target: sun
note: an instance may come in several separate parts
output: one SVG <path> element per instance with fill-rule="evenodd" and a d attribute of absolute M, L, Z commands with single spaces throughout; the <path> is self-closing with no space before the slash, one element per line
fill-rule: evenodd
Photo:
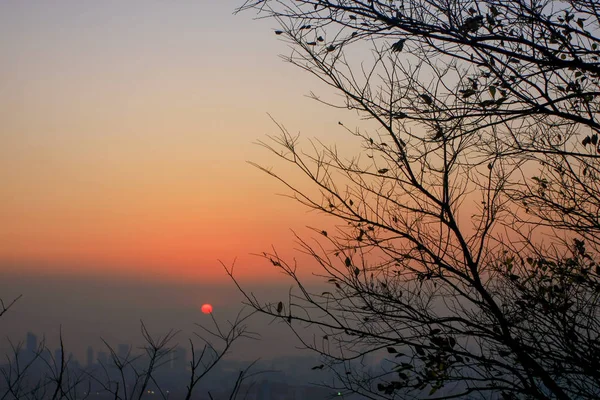
<path fill-rule="evenodd" d="M 213 309 L 212 305 L 207 303 L 201 306 L 201 310 L 204 314 L 208 314 L 212 313 Z"/>

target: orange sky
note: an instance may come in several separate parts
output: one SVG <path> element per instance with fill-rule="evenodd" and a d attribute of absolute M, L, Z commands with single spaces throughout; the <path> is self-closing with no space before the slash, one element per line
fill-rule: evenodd
<path fill-rule="evenodd" d="M 265 113 L 269 112 L 291 130 L 309 137 L 338 130 L 336 114 L 303 96 L 311 90 L 325 89 L 314 80 L 278 59 L 277 54 L 287 51 L 266 21 L 252 21 L 252 14 L 231 15 L 237 2 L 199 1 L 195 2 L 131 1 L 82 2 L 74 1 L 0 2 L 0 51 L 3 57 L 0 92 L 0 271 L 15 273 L 119 274 L 154 279 L 191 280 L 220 280 L 225 278 L 217 259 L 229 262 L 237 256 L 241 273 L 262 279 L 275 276 L 264 262 L 248 255 L 276 245 L 286 252 L 293 247 L 290 228 L 299 229 L 320 220 L 291 201 L 275 195 L 284 188 L 246 163 L 247 159 L 278 167 L 277 161 L 252 143 L 278 131 Z"/>
<path fill-rule="evenodd" d="M 278 133 L 267 112 L 294 133 L 301 132 L 305 138 L 319 137 L 324 143 L 351 146 L 339 120 L 353 126 L 353 115 L 343 110 L 333 110 L 305 97 L 311 90 L 330 99 L 335 97 L 312 76 L 282 61 L 277 54 L 290 52 L 286 44 L 277 39 L 272 21 L 253 20 L 253 13 L 231 14 L 240 1 L 206 0 L 167 2 L 161 0 L 101 1 L 58 0 L 52 1 L 0 1 L 0 53 L 3 59 L 0 86 L 0 273 L 126 276 L 144 280 L 197 281 L 221 281 L 227 279 L 218 260 L 231 263 L 235 257 L 240 275 L 259 281 L 275 279 L 280 275 L 267 263 L 251 254 L 269 250 L 273 244 L 286 256 L 295 247 L 290 229 L 306 233 L 305 225 L 320 227 L 329 221 L 286 198 L 275 195 L 286 191 L 278 182 L 246 163 L 251 160 L 274 168 L 296 184 L 299 175 L 253 142 Z"/>

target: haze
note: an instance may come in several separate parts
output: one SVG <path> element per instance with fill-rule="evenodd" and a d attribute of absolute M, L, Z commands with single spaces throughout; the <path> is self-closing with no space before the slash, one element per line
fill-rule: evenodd
<path fill-rule="evenodd" d="M 324 90 L 314 80 L 277 58 L 289 49 L 277 39 L 266 21 L 252 21 L 252 14 L 233 16 L 237 1 L 4 1 L 0 3 L 0 49 L 2 60 L 0 90 L 0 293 L 6 301 L 20 294 L 24 295 L 3 321 L 2 336 L 24 341 L 27 330 L 56 342 L 60 327 L 74 353 L 81 358 L 87 345 L 102 337 L 109 341 L 137 343 L 140 318 L 159 333 L 171 328 L 184 330 L 182 341 L 204 317 L 197 308 L 205 301 L 214 304 L 216 317 L 226 319 L 240 310 L 240 298 L 219 261 L 236 266 L 237 275 L 246 283 L 261 282 L 262 293 L 285 293 L 289 286 L 270 264 L 253 255 L 276 246 L 282 253 L 293 254 L 293 230 L 304 232 L 307 225 L 320 225 L 321 219 L 282 195 L 282 186 L 246 163 L 250 160 L 285 169 L 253 142 L 278 131 L 268 115 L 309 137 L 337 129 L 337 114 L 304 97 L 312 90 Z M 292 337 L 278 346 L 254 346 L 252 351 L 237 353 L 241 358 L 294 352 Z M 264 320 L 254 325 L 266 338 L 276 333 Z M 304 270 L 307 275 L 313 268 L 307 264 Z"/>

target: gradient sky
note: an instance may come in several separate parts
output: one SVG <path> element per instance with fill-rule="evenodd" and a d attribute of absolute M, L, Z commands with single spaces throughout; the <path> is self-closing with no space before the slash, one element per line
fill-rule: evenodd
<path fill-rule="evenodd" d="M 302 185 L 299 175 L 253 142 L 279 132 L 267 113 L 293 132 L 343 146 L 352 146 L 338 120 L 354 126 L 346 110 L 333 110 L 305 97 L 312 91 L 329 99 L 334 95 L 310 75 L 282 61 L 277 55 L 290 51 L 274 34 L 275 22 L 255 19 L 253 12 L 232 15 L 241 0 L 0 0 L 0 298 L 7 301 L 22 293 L 24 298 L 1 321 L 0 351 L 8 346 L 5 337 L 22 340 L 29 329 L 56 342 L 61 325 L 72 350 L 81 357 L 88 345 L 102 336 L 111 342 L 136 343 L 141 318 L 158 331 L 182 328 L 187 335 L 195 322 L 207 321 L 198 308 L 204 302 L 214 303 L 217 318 L 231 318 L 240 307 L 240 297 L 217 260 L 230 264 L 237 257 L 237 275 L 253 286 L 264 301 L 285 300 L 289 285 L 273 267 L 253 254 L 275 247 L 284 255 L 299 257 L 302 274 L 310 273 L 314 268 L 295 252 L 291 229 L 310 235 L 305 225 L 321 228 L 332 222 L 277 194 L 286 191 L 278 182 L 246 163 L 251 160 L 270 167 Z M 260 319 L 255 325 L 266 340 L 243 356 L 281 354 L 295 338 Z"/>
<path fill-rule="evenodd" d="M 276 246 L 285 253 L 293 247 L 290 228 L 301 230 L 307 224 L 317 225 L 321 219 L 290 200 L 275 195 L 284 189 L 270 178 L 246 163 L 249 159 L 284 169 L 275 158 L 252 142 L 278 132 L 267 113 L 293 131 L 308 137 L 340 131 L 336 113 L 305 97 L 311 90 L 325 92 L 317 81 L 277 57 L 289 50 L 273 33 L 274 21 L 253 20 L 253 13 L 232 14 L 241 1 L 192 0 L 96 1 L 27 1 L 7 0 L 0 2 L 0 51 L 2 58 L 0 88 L 0 273 L 21 274 L 120 276 L 146 280 L 219 281 L 226 279 L 217 259 L 229 263 L 237 256 L 239 274 L 261 280 L 278 276 L 261 259 L 248 255 Z"/>

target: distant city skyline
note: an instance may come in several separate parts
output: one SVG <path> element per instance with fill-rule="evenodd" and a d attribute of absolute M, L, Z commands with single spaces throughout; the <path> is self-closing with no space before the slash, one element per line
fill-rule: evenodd
<path fill-rule="evenodd" d="M 123 343 L 118 343 L 115 348 L 106 348 L 106 344 L 102 350 L 95 351 L 93 345 L 88 345 L 86 352 L 86 363 L 76 357 L 72 352 L 68 352 L 66 357 L 68 361 L 84 368 L 90 368 L 100 364 L 107 365 L 111 360 L 113 351 L 115 356 L 121 360 L 127 360 L 132 359 L 144 354 L 144 348 L 134 349 L 131 344 Z M 170 360 L 165 366 L 170 369 L 185 370 L 188 362 L 187 357 L 187 350 L 181 346 L 177 346 L 171 354 Z M 43 344 L 38 341 L 39 336 L 29 330 L 26 335 L 25 346 L 24 353 L 29 355 L 34 354 L 40 350 L 39 346 Z M 62 351 L 60 347 L 54 349 L 54 360 L 56 361 L 60 359 Z"/>
<path fill-rule="evenodd" d="M 181 331 L 174 342 L 184 345 L 188 345 L 188 339 L 201 330 L 196 324 L 212 325 L 212 318 L 201 312 L 199 306 L 209 299 L 215 307 L 213 316 L 224 325 L 242 309 L 242 298 L 233 284 L 211 285 L 193 284 L 183 285 L 168 282 L 161 284 L 90 278 L 61 279 L 57 277 L 37 277 L 25 278 L 3 275 L 0 279 L 0 292 L 5 300 L 19 294 L 24 295 L 0 321 L 3 333 L 0 339 L 0 352 L 9 349 L 8 337 L 14 342 L 25 341 L 27 332 L 33 332 L 48 343 L 52 349 L 57 346 L 61 331 L 65 344 L 78 360 L 87 361 L 88 346 L 92 346 L 96 352 L 103 349 L 102 338 L 115 347 L 120 343 L 132 345 L 134 350 L 143 343 L 140 333 L 140 320 L 144 321 L 152 334 L 163 334 L 170 329 Z M 300 354 L 297 339 L 289 334 L 287 327 L 281 324 L 270 324 L 270 319 L 257 315 L 249 320 L 249 329 L 259 334 L 261 339 L 257 341 L 245 341 L 233 347 L 231 357 L 246 360 Z M 270 284 L 249 286 L 250 289 L 274 301 L 288 295 L 289 286 Z M 314 286 L 317 291 L 326 290 L 321 286 Z"/>
<path fill-rule="evenodd" d="M 314 368 L 318 361 L 314 356 L 303 357 L 281 357 L 270 360 L 263 360 L 254 366 L 254 373 L 264 371 L 264 375 L 254 380 L 255 384 L 245 384 L 243 389 L 249 391 L 248 399 L 263 400 L 280 400 L 292 398 L 303 399 L 312 396 L 341 396 L 342 392 L 332 388 L 320 387 L 319 382 L 329 381 L 334 376 Z M 88 346 L 86 351 L 87 363 L 83 363 L 70 353 L 65 356 L 65 367 L 76 374 L 78 370 L 85 371 L 99 380 L 103 373 L 116 374 L 114 378 L 118 381 L 121 377 L 114 366 L 117 362 L 126 365 L 130 363 L 139 363 L 142 368 L 145 361 L 143 348 L 134 353 L 129 344 L 118 344 L 116 349 L 94 351 L 93 346 Z M 185 389 L 190 369 L 185 348 L 177 345 L 167 363 L 161 363 L 154 374 L 155 378 L 147 389 L 148 395 L 157 394 L 159 389 L 176 397 Z M 22 365 L 28 365 L 29 377 L 35 381 L 36 377 L 48 373 L 45 369 L 60 368 L 62 348 L 54 349 L 54 359 L 49 359 L 50 352 L 34 332 L 27 332 L 25 340 L 26 347 L 16 354 L 7 354 L 4 360 L 14 360 L 17 356 Z M 239 371 L 248 367 L 250 363 L 224 359 L 208 376 L 206 380 L 195 393 L 202 399 L 209 391 L 216 395 L 224 394 L 230 390 Z M 91 380 L 91 386 L 83 385 L 81 390 L 91 390 L 94 398 L 103 399 L 108 395 L 107 389 Z M 0 364 L 0 368 L 7 368 L 6 361 Z M 4 382 L 0 381 L 0 390 Z M 44 358 L 48 362 L 40 362 Z M 97 376 L 99 371 L 104 371 Z M 118 361 L 111 358 L 116 357 Z"/>

